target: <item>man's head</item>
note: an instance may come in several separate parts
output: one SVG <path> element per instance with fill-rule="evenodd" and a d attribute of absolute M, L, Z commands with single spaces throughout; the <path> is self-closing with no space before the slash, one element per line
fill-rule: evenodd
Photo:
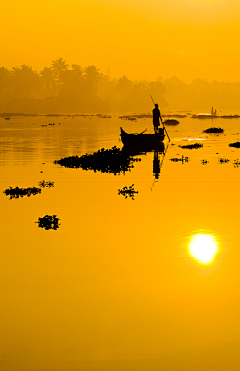
<path fill-rule="evenodd" d="M 158 108 L 158 104 L 155 104 L 155 108 Z"/>

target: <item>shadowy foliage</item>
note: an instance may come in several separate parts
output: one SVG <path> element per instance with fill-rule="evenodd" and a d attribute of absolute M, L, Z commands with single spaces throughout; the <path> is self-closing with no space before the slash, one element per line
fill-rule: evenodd
<path fill-rule="evenodd" d="M 200 143 L 196 143 L 194 144 L 179 146 L 180 147 L 184 149 L 196 149 L 204 147 L 202 146 L 204 145 Z"/>
<path fill-rule="evenodd" d="M 209 128 L 205 130 L 203 130 L 203 133 L 222 133 L 225 131 L 221 128 L 211 127 L 213 128 Z"/>
<path fill-rule="evenodd" d="M 178 120 L 174 119 L 166 119 L 164 122 L 165 125 L 178 125 L 180 122 Z"/>
<path fill-rule="evenodd" d="M 59 113 L 88 112 L 149 112 L 152 108 L 150 100 L 146 98 L 152 95 L 161 108 L 167 108 L 171 110 L 186 111 L 192 110 L 202 112 L 209 111 L 209 102 L 214 101 L 216 106 L 224 110 L 239 109 L 240 82 L 234 83 L 227 83 L 214 81 L 210 83 L 205 80 L 197 79 L 188 84 L 175 77 L 163 80 L 159 77 L 154 81 L 148 81 L 144 80 L 132 81 L 125 76 L 118 78 L 110 78 L 108 74 L 101 73 L 97 67 L 93 65 L 82 67 L 77 64 L 70 65 L 62 58 L 57 58 L 47 67 L 43 67 L 40 72 L 35 71 L 29 66 L 23 65 L 9 69 L 0 66 L 0 112 L 18 112 L 43 114 L 53 112 Z M 233 118 L 239 118 L 239 115 L 221 115 L 201 114 L 191 116 L 195 118 L 202 119 Z M 187 117 L 182 115 L 178 117 Z"/>
<path fill-rule="evenodd" d="M 35 223 L 38 223 L 38 227 L 41 228 L 43 228 L 47 230 L 51 229 L 55 230 L 59 228 L 59 221 L 60 219 L 55 216 L 57 215 L 45 215 L 43 218 L 39 217 L 37 222 Z"/>
<path fill-rule="evenodd" d="M 219 158 L 219 163 L 222 164 L 227 163 L 231 160 L 223 158 Z"/>
<path fill-rule="evenodd" d="M 182 155 L 182 157 L 180 158 L 171 158 L 170 161 L 175 162 L 182 162 L 182 164 L 186 162 L 189 162 L 189 157 L 186 157 Z"/>
<path fill-rule="evenodd" d="M 54 163 L 69 168 L 81 168 L 84 170 L 93 170 L 94 172 L 99 171 L 103 173 L 113 173 L 114 175 L 124 173 L 134 167 L 132 162 L 141 161 L 140 159 L 130 156 L 115 146 L 111 149 L 105 149 L 103 148 L 92 154 L 86 154 L 80 157 L 76 156 L 72 156 L 63 158 L 59 160 L 54 161 Z"/>
<path fill-rule="evenodd" d="M 235 162 L 233 163 L 234 167 L 239 167 L 240 165 L 240 160 L 238 159 L 233 161 Z"/>
<path fill-rule="evenodd" d="M 131 197 L 134 201 L 134 197 L 137 192 L 138 194 L 138 191 L 135 191 L 134 188 L 134 184 L 130 185 L 132 186 L 126 187 L 126 186 L 121 189 L 118 190 L 118 195 L 122 194 L 125 198 Z"/>
<path fill-rule="evenodd" d="M 47 187 L 48 188 L 54 187 L 54 182 L 48 181 L 47 182 L 43 180 L 39 182 L 39 187 L 43 188 Z"/>
<path fill-rule="evenodd" d="M 25 196 L 29 197 L 32 195 L 36 195 L 40 193 L 41 193 L 41 188 L 34 187 L 22 188 L 17 187 L 13 188 L 11 187 L 7 189 L 2 192 L 5 193 L 6 196 L 10 196 L 9 200 L 10 199 L 17 198 Z"/>
<path fill-rule="evenodd" d="M 229 146 L 232 147 L 236 148 L 240 148 L 240 142 L 236 142 L 234 143 L 230 143 Z"/>

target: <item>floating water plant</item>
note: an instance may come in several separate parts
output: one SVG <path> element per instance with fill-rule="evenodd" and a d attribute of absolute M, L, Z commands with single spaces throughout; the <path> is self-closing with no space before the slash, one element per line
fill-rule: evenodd
<path fill-rule="evenodd" d="M 86 154 L 80 157 L 76 156 L 72 156 L 63 158 L 59 160 L 54 161 L 54 163 L 65 167 L 72 168 L 81 168 L 85 170 L 93 170 L 94 172 L 99 171 L 105 173 L 113 173 L 114 175 L 119 174 L 122 172 L 124 173 L 134 167 L 132 162 L 141 161 L 141 159 L 131 156 L 127 154 L 115 146 L 111 149 L 105 149 L 103 148 L 92 154 Z"/>
<path fill-rule="evenodd" d="M 36 195 L 40 193 L 41 193 L 41 188 L 34 187 L 22 188 L 17 187 L 13 188 L 11 187 L 5 190 L 2 192 L 6 194 L 6 196 L 10 196 L 9 200 L 10 199 L 17 198 L 25 196 L 29 197 L 32 195 Z"/>
<path fill-rule="evenodd" d="M 178 120 L 174 119 L 166 119 L 164 122 L 165 125 L 178 125 L 180 122 Z"/>
<path fill-rule="evenodd" d="M 43 218 L 39 217 L 37 222 L 35 223 L 38 223 L 38 227 L 41 228 L 43 228 L 47 230 L 51 229 L 55 230 L 59 228 L 59 221 L 60 219 L 55 215 L 45 215 Z"/>
<path fill-rule="evenodd" d="M 240 165 L 240 160 L 236 159 L 238 160 L 234 160 L 234 164 L 233 162 L 234 167 L 239 167 Z"/>
<path fill-rule="evenodd" d="M 182 156 L 181 158 L 171 158 L 170 161 L 177 162 L 182 162 L 182 164 L 185 162 L 189 162 L 189 157 Z"/>
<path fill-rule="evenodd" d="M 134 184 L 130 185 L 132 186 L 126 187 L 126 186 L 121 189 L 118 190 L 118 195 L 122 194 L 125 198 L 131 197 L 134 201 L 134 195 L 139 192 L 137 191 L 135 191 L 134 188 Z"/>
<path fill-rule="evenodd" d="M 227 163 L 231 160 L 223 158 L 219 158 L 219 163 L 222 164 Z"/>
<path fill-rule="evenodd" d="M 47 182 L 43 180 L 38 183 L 39 185 L 39 187 L 43 188 L 47 187 L 48 188 L 54 187 L 54 182 L 48 181 Z"/>
<path fill-rule="evenodd" d="M 152 113 L 146 113 L 144 114 L 135 114 L 129 115 L 119 116 L 120 119 L 129 120 L 145 118 L 152 118 Z M 162 117 L 166 117 L 183 118 L 187 117 L 187 115 L 183 114 L 162 114 Z"/>
<path fill-rule="evenodd" d="M 137 121 L 137 116 L 133 115 L 134 116 L 130 116 L 126 115 L 127 116 L 119 116 L 120 119 L 133 121 Z"/>
<path fill-rule="evenodd" d="M 184 149 L 196 149 L 204 147 L 202 146 L 204 145 L 200 143 L 196 143 L 194 144 L 179 146 L 180 147 Z"/>
<path fill-rule="evenodd" d="M 236 142 L 234 143 L 230 143 L 229 146 L 232 147 L 236 148 L 240 148 L 240 142 Z"/>
<path fill-rule="evenodd" d="M 240 118 L 240 116 L 238 115 L 224 115 L 222 116 L 219 117 L 221 118 L 231 119 Z"/>
<path fill-rule="evenodd" d="M 210 162 L 204 159 L 202 160 L 201 161 L 202 165 L 205 165 Z"/>
<path fill-rule="evenodd" d="M 209 128 L 205 130 L 203 130 L 203 133 L 222 133 L 225 131 L 221 128 L 211 127 L 213 128 Z"/>

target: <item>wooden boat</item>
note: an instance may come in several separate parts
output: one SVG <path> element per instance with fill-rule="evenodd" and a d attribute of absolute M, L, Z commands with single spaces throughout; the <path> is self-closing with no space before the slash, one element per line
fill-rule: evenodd
<path fill-rule="evenodd" d="M 146 153 L 151 152 L 155 152 L 160 153 L 160 154 L 165 152 L 165 146 L 164 142 L 159 142 L 159 143 L 152 145 L 147 145 L 149 146 L 143 145 L 139 145 L 135 146 L 129 145 L 123 145 L 122 149 L 122 153 L 123 152 L 130 156 L 135 156 L 148 154 Z"/>
<path fill-rule="evenodd" d="M 149 149 L 156 147 L 163 142 L 165 136 L 163 127 L 159 129 L 159 133 L 149 134 L 142 133 L 136 134 L 131 134 L 127 133 L 121 128 L 120 127 L 121 133 L 121 139 L 124 146 L 133 147 L 139 147 Z"/>

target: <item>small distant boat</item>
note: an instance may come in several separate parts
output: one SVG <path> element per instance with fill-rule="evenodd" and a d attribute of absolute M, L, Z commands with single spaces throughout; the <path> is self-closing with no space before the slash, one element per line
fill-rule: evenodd
<path fill-rule="evenodd" d="M 217 110 L 212 107 L 211 109 L 211 113 L 204 113 L 194 114 L 193 113 L 192 118 L 204 119 L 218 117 L 220 116 L 217 116 Z"/>
<path fill-rule="evenodd" d="M 132 133 L 130 134 L 125 132 L 122 128 L 120 128 L 121 132 L 121 139 L 124 146 L 140 147 L 144 148 L 145 147 L 149 149 L 150 148 L 155 149 L 153 148 L 157 146 L 163 142 L 165 136 L 163 128 L 159 128 L 159 133 L 149 134 L 147 134 L 143 132 L 138 134 L 134 134 Z"/>

